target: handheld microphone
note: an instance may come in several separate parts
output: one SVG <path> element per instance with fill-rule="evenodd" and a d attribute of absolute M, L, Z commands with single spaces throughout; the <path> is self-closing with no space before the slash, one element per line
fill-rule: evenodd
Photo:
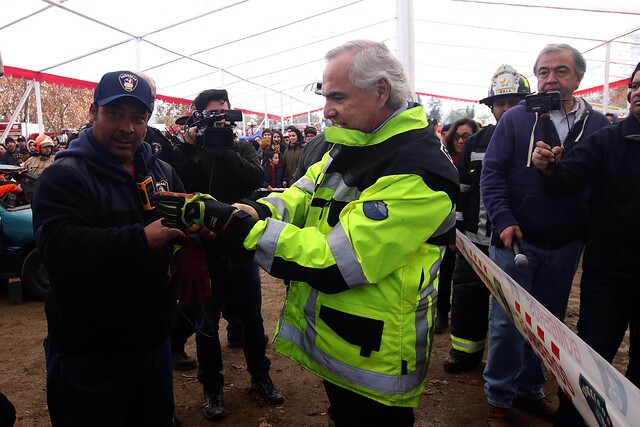
<path fill-rule="evenodd" d="M 515 254 L 514 261 L 517 266 L 521 268 L 526 268 L 528 265 L 528 260 L 526 256 L 522 251 L 519 240 L 514 236 L 514 239 L 512 244 L 513 250 Z"/>

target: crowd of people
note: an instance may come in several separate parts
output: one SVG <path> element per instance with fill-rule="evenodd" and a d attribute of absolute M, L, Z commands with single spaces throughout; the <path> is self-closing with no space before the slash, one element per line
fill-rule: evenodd
<path fill-rule="evenodd" d="M 42 134 L 33 139 L 27 140 L 23 135 L 19 136 L 15 139 L 10 136 L 6 137 L 4 142 L 0 146 L 0 164 L 19 166 L 36 175 L 40 175 L 44 169 L 53 163 L 55 154 L 66 149 L 68 144 L 66 139 L 60 139 L 56 136 L 52 137 L 46 134 Z"/>
<path fill-rule="evenodd" d="M 640 123 L 640 63 L 629 84 L 630 115 L 615 125 L 575 93 L 587 69 L 580 51 L 565 44 L 544 46 L 533 67 L 538 93 L 559 92 L 560 108 L 532 113 L 525 99 L 532 92 L 527 79 L 510 65 L 501 65 L 491 78 L 487 97 L 479 101 L 490 108 L 497 125 L 483 126 L 465 117 L 437 131 L 415 99 L 402 66 L 383 43 L 355 39 L 328 52 L 323 76 L 324 116 L 334 124 L 323 133 L 314 127 L 263 130 L 248 138 L 233 137 L 232 124 L 224 117 L 208 125 L 232 143 L 212 148 L 203 142 L 209 131 L 180 120 L 180 133 L 166 137 L 146 124 L 155 107 L 155 81 L 144 73 L 125 71 L 106 72 L 95 89 L 90 122 L 67 147 L 43 134 L 34 141 L 35 157 L 18 158 L 28 141 L 5 140 L 3 157 L 43 177 L 36 182 L 32 203 L 36 243 L 52 280 L 45 306 L 49 330 L 45 343 L 48 409 L 53 426 L 181 425 L 174 413 L 172 370 L 198 370 L 204 417 L 215 421 L 225 417 L 223 361 L 219 327 L 222 316 L 227 320 L 227 343 L 243 349 L 252 392 L 270 404 L 284 404 L 285 394 L 271 377 L 263 320 L 260 269 L 286 282 L 286 301 L 273 339 L 276 350 L 321 378 L 329 401 L 329 425 L 414 425 L 414 410 L 424 389 L 433 335 L 447 330 L 451 311 L 451 351 L 442 368 L 452 375 L 480 366 L 486 350 L 484 374 L 488 427 L 509 427 L 509 409 L 514 405 L 554 422 L 555 427 L 586 425 L 570 401 L 559 389 L 560 409 L 553 407 L 543 393 L 545 378 L 540 360 L 455 246 L 456 227 L 562 322 L 565 316 L 570 288 L 586 243 L 578 335 L 611 363 L 629 326 L 632 334 L 627 377 L 640 386 L 636 337 L 640 274 L 632 266 L 639 249 L 626 236 L 637 215 Z M 228 111 L 232 105 L 225 89 L 206 89 L 194 98 L 193 111 Z M 518 266 L 513 259 L 516 244 L 528 256 L 528 266 Z M 195 333 L 196 359 L 186 354 L 185 343 Z M 256 199 L 259 187 L 268 191 Z"/>

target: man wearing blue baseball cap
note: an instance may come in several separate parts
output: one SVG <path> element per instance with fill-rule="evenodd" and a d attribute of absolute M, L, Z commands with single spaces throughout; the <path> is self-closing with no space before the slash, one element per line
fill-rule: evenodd
<path fill-rule="evenodd" d="M 174 406 L 169 334 L 175 309 L 176 293 L 167 283 L 166 277 L 173 251 L 172 240 L 184 236 L 184 231 L 163 227 L 159 214 L 149 201 L 154 190 L 184 191 L 182 183 L 168 164 L 154 157 L 150 146 L 143 140 L 151 108 L 151 92 L 148 82 L 129 70 L 106 73 L 97 85 L 90 110 L 93 126 L 82 131 L 66 150 L 59 152 L 54 163 L 45 170 L 35 185 L 32 208 L 36 243 L 50 275 L 50 286 L 45 306 L 48 323 L 48 336 L 45 341 L 48 407 L 52 426 L 123 426 L 128 425 L 171 426 Z"/>

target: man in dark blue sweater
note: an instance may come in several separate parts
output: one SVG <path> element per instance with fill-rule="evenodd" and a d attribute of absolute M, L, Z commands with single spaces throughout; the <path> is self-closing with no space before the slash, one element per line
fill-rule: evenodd
<path fill-rule="evenodd" d="M 37 180 L 33 195 L 33 215 L 36 244 L 51 277 L 45 307 L 48 324 L 48 336 L 45 342 L 48 408 L 53 427 L 150 425 L 167 427 L 171 426 L 174 404 L 169 335 L 176 303 L 176 291 L 167 284 L 167 273 L 173 251 L 172 240 L 184 236 L 184 232 L 163 226 L 159 212 L 150 204 L 150 193 L 160 190 L 184 191 L 182 184 L 170 165 L 152 156 L 150 146 L 143 141 L 150 112 L 151 91 L 146 81 L 130 71 L 119 71 L 105 74 L 96 88 L 90 110 L 94 126 L 81 132 L 67 150 L 58 153 L 56 160 Z"/>
<path fill-rule="evenodd" d="M 553 44 L 545 47 L 538 56 L 533 70 L 538 82 L 538 92 L 559 92 L 561 105 L 544 117 L 537 112 L 527 112 L 524 101 L 506 112 L 498 124 L 484 158 L 481 180 L 481 193 L 489 218 L 494 228 L 489 252 L 491 259 L 560 320 L 564 319 L 570 290 L 582 249 L 587 217 L 586 191 L 567 198 L 555 198 L 546 194 L 539 181 L 537 170 L 530 162 L 535 142 L 547 139 L 546 144 L 563 147 L 565 155 L 571 155 L 573 148 L 587 136 L 610 123 L 604 115 L 594 110 L 585 100 L 573 96 L 586 72 L 586 63 L 580 52 L 571 46 Z M 544 399 L 543 387 L 546 381 L 540 361 L 496 300 L 492 297 L 487 363 L 484 373 L 485 391 L 489 405 L 489 416 L 487 422 L 490 427 L 508 427 L 508 410 L 514 403 L 546 418 L 551 418 L 555 411 Z M 517 267 L 514 261 L 513 242 L 517 239 L 529 260 L 528 267 Z"/>

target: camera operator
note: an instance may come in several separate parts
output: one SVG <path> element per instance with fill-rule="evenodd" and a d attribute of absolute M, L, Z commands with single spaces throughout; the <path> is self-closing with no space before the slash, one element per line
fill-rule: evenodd
<path fill-rule="evenodd" d="M 573 147 L 588 136 L 610 123 L 604 115 L 594 110 L 584 99 L 572 96 L 586 72 L 586 62 L 579 51 L 567 44 L 552 44 L 545 46 L 538 56 L 533 69 L 539 92 L 559 92 L 560 101 L 554 111 L 542 111 L 538 107 L 553 99 L 547 94 L 533 100 L 538 112 L 530 112 L 525 101 L 507 111 L 498 123 L 484 158 L 481 176 L 481 193 L 493 231 L 489 252 L 492 260 L 560 320 L 564 319 L 570 290 L 582 249 L 587 217 L 586 193 L 564 198 L 555 198 L 545 193 L 538 179 L 537 168 L 530 162 L 535 142 L 543 140 L 551 146 L 562 146 L 565 156 L 571 156 Z M 503 310 L 492 297 L 489 320 L 490 327 L 487 363 L 484 373 L 485 391 L 489 405 L 488 427 L 508 426 L 508 410 L 512 405 L 521 407 L 542 417 L 551 418 L 556 411 L 545 401 L 543 389 L 546 381 L 539 360 Z M 516 267 L 512 250 L 514 239 L 518 240 L 529 261 L 527 267 Z M 548 127 L 546 133 L 543 128 L 546 119 Z"/>
<path fill-rule="evenodd" d="M 251 389 L 269 403 L 280 404 L 284 398 L 269 376 L 270 360 L 266 355 L 266 345 L 261 308 L 261 293 L 260 272 L 258 266 L 248 253 L 225 258 L 216 247 L 205 247 L 208 269 L 212 287 L 211 298 L 204 300 L 199 308 L 193 310 L 200 314 L 197 319 L 196 344 L 199 365 L 197 378 L 204 386 L 203 410 L 207 418 L 217 420 L 225 415 L 222 400 L 224 379 L 221 347 L 218 332 L 221 309 L 223 305 L 232 307 L 242 325 L 242 342 L 247 368 L 251 376 Z M 252 192 L 262 184 L 263 171 L 252 143 L 246 140 L 236 140 L 233 135 L 229 118 L 233 116 L 226 90 L 210 89 L 200 93 L 193 102 L 194 114 L 186 120 L 185 143 L 175 146 L 173 159 L 175 168 L 187 191 L 209 194 L 221 202 L 232 203 L 250 196 Z"/>

